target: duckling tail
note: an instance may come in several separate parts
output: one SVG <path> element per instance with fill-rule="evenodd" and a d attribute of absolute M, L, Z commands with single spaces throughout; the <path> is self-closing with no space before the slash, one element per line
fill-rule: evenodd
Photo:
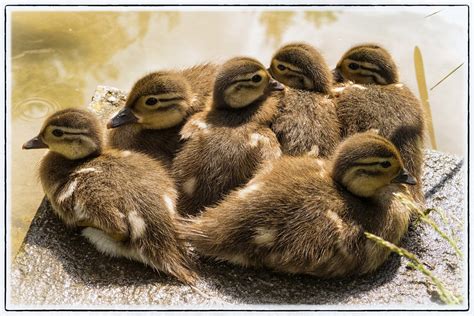
<path fill-rule="evenodd" d="M 178 225 L 176 225 L 177 233 L 177 238 L 182 241 L 188 242 L 192 242 L 192 241 L 197 239 L 197 238 L 201 239 L 205 239 L 209 236 L 205 232 L 199 225 L 200 221 L 200 216 L 190 216 L 186 217 L 178 217 Z"/>
<path fill-rule="evenodd" d="M 183 283 L 193 287 L 199 279 L 198 275 L 193 270 L 187 261 L 189 260 L 185 260 L 180 262 L 173 262 L 168 264 L 162 262 L 163 270 L 169 274 L 175 277 Z"/>

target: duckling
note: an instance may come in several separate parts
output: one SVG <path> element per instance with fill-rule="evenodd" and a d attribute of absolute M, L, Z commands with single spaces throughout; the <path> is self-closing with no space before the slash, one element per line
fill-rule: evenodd
<path fill-rule="evenodd" d="M 334 81 L 337 82 L 351 81 L 358 84 L 374 84 L 385 85 L 398 83 L 399 77 L 397 67 L 390 54 L 386 49 L 376 44 L 361 44 L 349 49 L 342 57 L 333 71 Z"/>
<path fill-rule="evenodd" d="M 76 109 L 66 109 L 55 113 L 47 118 L 39 134 L 23 145 L 23 149 L 49 148 L 49 152 L 42 159 L 39 172 L 43 189 L 55 212 L 65 224 L 71 227 L 85 227 L 81 233 L 100 251 L 111 256 L 123 257 L 142 262 L 151 267 L 169 274 L 188 284 L 193 284 L 197 278 L 191 267 L 191 263 L 183 243 L 177 239 L 177 228 L 179 224 L 175 211 L 176 191 L 170 176 L 161 163 L 144 154 L 128 151 L 121 151 L 113 149 L 104 149 L 100 124 L 94 115 L 85 111 Z"/>
<path fill-rule="evenodd" d="M 128 96 L 124 108 L 109 121 L 107 127 L 112 130 L 108 133 L 108 145 L 114 148 L 139 151 L 148 154 L 164 163 L 167 168 L 171 167 L 172 160 L 181 146 L 179 133 L 187 118 L 193 114 L 203 109 L 212 92 L 212 85 L 217 67 L 213 64 L 205 64 L 178 71 L 161 71 L 152 73 L 143 77 L 136 82 Z"/>
<path fill-rule="evenodd" d="M 225 196 L 229 191 L 248 182 L 258 167 L 266 161 L 274 159 L 281 155 L 279 143 L 269 126 L 276 112 L 277 100 L 273 92 L 283 90 L 284 86 L 270 77 L 261 63 L 252 58 L 236 57 L 223 64 L 216 76 L 212 101 L 208 110 L 198 113 L 191 117 L 181 131 L 181 135 L 186 141 L 182 149 L 177 155 L 173 163 L 173 169 L 179 193 L 178 204 L 178 211 L 183 214 L 196 214 L 204 207 L 215 203 Z"/>
<path fill-rule="evenodd" d="M 418 203 L 424 203 L 421 180 L 423 160 L 423 146 L 425 130 L 425 123 L 424 114 L 421 104 L 408 87 L 398 82 L 398 73 L 397 68 L 389 53 L 380 46 L 371 44 L 357 46 L 351 49 L 342 57 L 334 71 L 337 81 L 351 81 L 355 84 L 337 88 L 337 114 L 342 127 L 342 137 L 371 129 L 378 129 L 381 135 L 392 141 L 399 150 L 408 171 L 417 179 L 418 185 L 411 187 L 410 190 Z"/>
<path fill-rule="evenodd" d="M 405 170 L 398 151 L 393 144 L 386 139 L 370 131 L 349 137 L 338 146 L 331 161 L 307 156 L 294 157 L 284 156 L 261 169 L 246 186 L 231 193 L 217 205 L 206 209 L 201 215 L 187 220 L 189 225 L 183 227 L 182 238 L 189 240 L 196 250 L 202 254 L 242 266 L 267 267 L 279 272 L 308 274 L 324 278 L 342 277 L 372 272 L 384 262 L 390 253 L 364 237 L 364 232 L 368 231 L 396 244 L 406 232 L 409 222 L 410 210 L 403 206 L 396 194 L 409 198 L 405 186 L 399 183 L 413 184 L 417 181 Z"/>
<path fill-rule="evenodd" d="M 332 75 L 322 55 L 313 46 L 303 43 L 292 43 L 281 47 L 276 53 L 272 59 L 269 71 L 275 79 L 287 86 L 285 93 L 281 98 L 279 106 L 279 112 L 273 123 L 272 128 L 280 142 L 283 154 L 294 155 L 311 154 L 322 157 L 328 157 L 334 150 L 336 146 L 340 141 L 340 128 L 336 113 L 335 105 L 332 99 L 328 98 L 331 91 L 331 85 Z"/>

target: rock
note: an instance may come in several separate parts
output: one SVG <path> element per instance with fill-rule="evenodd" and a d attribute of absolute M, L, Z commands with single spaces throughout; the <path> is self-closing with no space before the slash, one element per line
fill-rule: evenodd
<path fill-rule="evenodd" d="M 288 275 L 273 273 L 263 269 L 246 269 L 227 264 L 204 259 L 200 260 L 200 273 L 202 280 L 196 286 L 205 296 L 165 275 L 157 273 L 140 263 L 121 258 L 111 258 L 100 254 L 81 236 L 79 231 L 66 228 L 52 212 L 49 204 L 45 199 L 38 210 L 22 246 L 11 267 L 9 309 L 32 307 L 36 305 L 52 305 L 65 309 L 91 305 L 101 308 L 115 308 L 119 305 L 155 305 L 158 309 L 164 306 L 178 306 L 185 309 L 196 308 L 195 304 L 202 304 L 202 309 L 210 308 L 217 309 L 229 304 L 279 304 L 278 309 L 282 309 L 282 304 L 337 305 L 363 304 L 380 306 L 384 309 L 405 308 L 439 309 L 440 300 L 433 285 L 419 272 L 408 267 L 406 259 L 393 254 L 381 268 L 371 275 L 337 280 L 325 280 L 303 275 Z M 428 207 L 444 211 L 443 216 L 433 210 L 430 215 L 443 231 L 454 235 L 461 249 L 465 219 L 464 200 L 463 161 L 458 157 L 427 149 L 425 156 L 424 190 Z M 462 260 L 458 258 L 448 243 L 426 224 L 422 223 L 411 227 L 401 245 L 416 254 L 445 285 L 447 289 L 462 295 L 465 284 Z M 118 90 L 99 87 L 89 108 L 105 120 L 122 105 L 125 95 Z M 298 309 L 318 309 L 318 306 L 299 306 Z M 258 309 L 258 306 L 239 306 L 244 309 Z M 106 107 L 112 96 L 114 102 L 113 107 Z"/>
<path fill-rule="evenodd" d="M 88 106 L 88 110 L 94 113 L 104 122 L 108 121 L 108 119 L 112 117 L 112 115 L 118 111 L 124 106 L 126 98 L 126 92 L 119 89 L 105 86 L 98 86 L 90 103 Z"/>

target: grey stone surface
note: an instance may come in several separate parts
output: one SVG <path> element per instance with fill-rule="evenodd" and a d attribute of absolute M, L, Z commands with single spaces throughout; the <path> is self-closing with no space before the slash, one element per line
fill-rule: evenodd
<path fill-rule="evenodd" d="M 63 309 L 79 308 L 132 309 L 148 308 L 163 309 L 260 309 L 265 304 L 277 309 L 318 309 L 325 305 L 337 305 L 333 308 L 361 308 L 411 308 L 440 309 L 440 301 L 433 287 L 421 273 L 408 267 L 405 259 L 393 254 L 381 268 L 371 275 L 339 280 L 324 280 L 302 275 L 293 276 L 275 273 L 265 270 L 246 269 L 206 259 L 199 259 L 199 272 L 202 278 L 197 287 L 203 295 L 165 275 L 156 273 L 142 264 L 124 259 L 107 257 L 100 254 L 80 235 L 79 231 L 66 228 L 52 212 L 47 201 L 43 201 L 32 224 L 22 247 L 14 261 L 10 273 L 10 287 L 9 308 L 42 308 L 46 306 Z M 443 231 L 452 233 L 462 248 L 465 218 L 464 199 L 464 172 L 463 161 L 458 157 L 427 150 L 425 167 L 424 184 L 428 207 L 434 207 L 446 213 L 445 220 L 436 211 L 430 214 Z M 463 294 L 465 285 L 463 260 L 458 258 L 448 243 L 426 224 L 421 223 L 410 228 L 401 245 L 415 253 L 448 288 L 458 294 Z"/>
<path fill-rule="evenodd" d="M 200 273 L 203 280 L 196 286 L 210 297 L 205 297 L 171 278 L 154 272 L 141 264 L 124 259 L 108 258 L 98 253 L 77 231 L 66 228 L 52 212 L 47 201 L 43 201 L 28 233 L 22 248 L 14 261 L 11 273 L 11 305 L 58 305 L 63 308 L 78 308 L 91 305 L 102 308 L 120 305 L 155 305 L 160 308 L 177 305 L 181 308 L 227 308 L 222 304 L 308 304 L 325 305 L 356 304 L 409 306 L 420 304 L 428 308 L 436 308 L 439 301 L 433 288 L 420 273 L 407 267 L 405 259 L 394 255 L 375 273 L 367 276 L 340 280 L 322 280 L 307 276 L 289 276 L 262 270 L 245 269 L 208 260 L 200 260 Z M 426 156 L 425 190 L 429 207 L 434 207 L 447 212 L 447 226 L 438 214 L 432 212 L 432 217 L 438 222 L 444 231 L 453 231 L 457 239 L 462 239 L 463 205 L 463 188 L 462 163 L 458 158 L 429 150 Z M 411 228 L 403 242 L 403 246 L 418 255 L 449 288 L 460 294 L 463 290 L 462 265 L 448 244 L 431 227 L 422 224 Z M 242 308 L 259 308 L 259 306 L 242 306 Z"/>

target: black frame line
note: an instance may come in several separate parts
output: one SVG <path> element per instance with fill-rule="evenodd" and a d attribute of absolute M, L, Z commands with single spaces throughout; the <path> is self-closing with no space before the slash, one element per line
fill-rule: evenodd
<path fill-rule="evenodd" d="M 344 312 L 379 312 L 383 311 L 392 312 L 465 312 L 470 310 L 470 263 L 469 259 L 470 251 L 470 229 L 469 202 L 470 194 L 469 189 L 470 181 L 469 177 L 470 171 L 470 108 L 469 110 L 470 99 L 470 5 L 465 3 L 454 4 L 450 3 L 446 4 L 128 4 L 16 4 L 4 5 L 4 78 L 5 82 L 4 91 L 4 100 L 5 104 L 4 111 L 4 194 L 5 198 L 4 203 L 4 218 L 5 222 L 4 235 L 4 310 L 12 312 L 53 312 L 57 311 L 78 312 L 216 312 L 221 311 L 228 312 L 232 311 L 251 312 Z M 467 7 L 467 13 L 468 17 L 467 24 L 467 51 L 468 55 L 467 84 L 467 198 L 467 283 L 467 309 L 371 309 L 367 310 L 361 309 L 275 309 L 268 308 L 256 309 L 7 309 L 7 192 L 8 194 L 7 185 L 7 117 L 7 91 L 9 87 L 7 83 L 7 11 L 9 7 L 74 7 L 78 8 L 91 7 L 207 7 L 265 7 L 269 8 L 274 7 L 303 7 L 307 8 L 312 7 Z"/>

